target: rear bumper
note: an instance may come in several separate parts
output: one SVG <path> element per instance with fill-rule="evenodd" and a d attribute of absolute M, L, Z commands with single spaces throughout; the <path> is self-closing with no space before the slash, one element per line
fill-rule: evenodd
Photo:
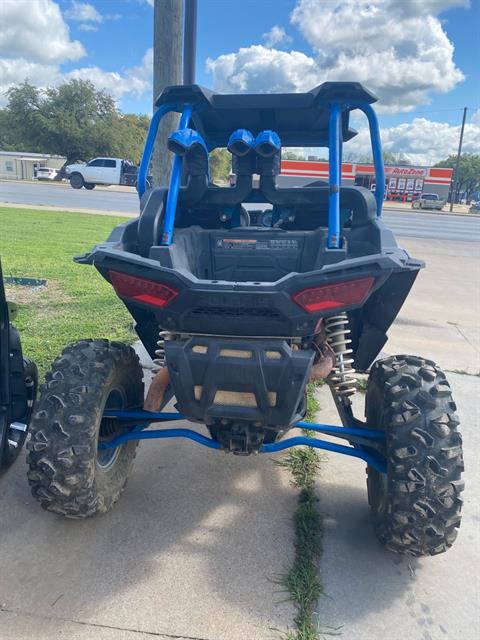
<path fill-rule="evenodd" d="M 236 282 L 198 279 L 188 271 L 171 269 L 159 265 L 158 261 L 112 248 L 108 245 L 99 245 L 92 253 L 77 261 L 93 264 L 109 282 L 109 269 L 166 284 L 180 293 L 166 308 L 154 308 L 147 304 L 125 300 L 125 304 L 138 322 L 147 315 L 153 316 L 159 327 L 172 332 L 232 336 L 302 337 L 312 335 L 321 317 L 333 313 L 308 313 L 292 300 L 292 296 L 303 289 L 355 278 L 373 276 L 375 280 L 370 296 L 382 286 L 393 272 L 417 271 L 424 265 L 420 262 L 410 259 L 402 249 L 395 248 L 386 253 L 344 260 L 335 264 L 329 264 L 319 270 L 302 273 L 292 273 L 275 282 Z M 343 309 L 347 311 L 355 309 L 354 305 Z"/>

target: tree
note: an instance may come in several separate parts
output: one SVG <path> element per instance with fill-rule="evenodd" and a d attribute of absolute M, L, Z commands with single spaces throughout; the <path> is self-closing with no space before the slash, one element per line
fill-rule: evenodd
<path fill-rule="evenodd" d="M 14 146 L 19 151 L 42 152 L 41 109 L 41 93 L 39 89 L 26 81 L 20 85 L 10 88 L 7 92 L 8 103 L 0 120 L 0 139 L 6 139 L 9 146 Z"/>
<path fill-rule="evenodd" d="M 231 170 L 231 155 L 226 148 L 215 148 L 209 155 L 210 178 L 213 182 L 220 181 L 227 181 Z"/>
<path fill-rule="evenodd" d="M 120 114 L 113 99 L 104 91 L 98 91 L 90 81 L 72 80 L 62 85 L 42 90 L 26 82 L 12 88 L 7 92 L 8 102 L 6 108 L 0 111 L 0 147 L 7 150 L 27 151 L 63 155 L 67 157 L 67 163 L 72 163 L 78 160 L 89 160 L 93 157 L 102 155 L 127 158 L 139 162 L 150 120 L 146 115 Z"/>
<path fill-rule="evenodd" d="M 297 153 L 288 150 L 284 152 L 282 150 L 282 159 L 285 160 L 304 160 L 306 159 L 304 155 L 301 155 Z"/>
<path fill-rule="evenodd" d="M 138 164 L 140 161 L 146 137 L 150 123 L 149 117 L 145 115 L 129 114 L 124 115 L 120 114 L 115 128 L 114 155 L 120 157 L 127 158 Z"/>
<path fill-rule="evenodd" d="M 401 166 L 408 166 L 412 164 L 409 158 L 402 153 L 397 153 L 387 150 L 383 150 L 382 154 L 384 163 L 385 164 Z M 373 158 L 371 161 L 373 162 Z"/>
<path fill-rule="evenodd" d="M 114 100 L 104 91 L 98 91 L 90 81 L 73 80 L 58 87 L 47 88 L 41 106 L 41 116 L 45 143 L 49 148 L 51 153 L 66 155 L 68 164 L 77 160 L 88 160 L 96 155 L 113 155 L 115 140 L 115 127 L 118 116 Z"/>
<path fill-rule="evenodd" d="M 459 174 L 457 184 L 457 189 L 454 195 L 454 202 L 460 201 L 460 194 L 465 193 L 467 204 L 470 204 L 472 197 L 475 192 L 480 190 L 480 155 L 468 154 L 462 154 L 460 158 L 459 167 Z M 440 167 L 455 168 L 457 157 L 456 155 L 450 155 L 448 158 L 436 164 L 435 167 Z M 453 176 L 451 190 L 453 190 L 454 180 L 455 176 Z M 450 192 L 450 200 L 452 195 Z"/>
<path fill-rule="evenodd" d="M 9 125 L 8 115 L 5 109 L 0 109 L 0 149 L 7 151 L 14 150 L 14 147 L 12 135 Z"/>

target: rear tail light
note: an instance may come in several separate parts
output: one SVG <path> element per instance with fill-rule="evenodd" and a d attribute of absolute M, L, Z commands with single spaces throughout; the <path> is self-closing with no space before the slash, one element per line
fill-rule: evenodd
<path fill-rule="evenodd" d="M 111 270 L 109 270 L 109 275 L 113 286 L 116 292 L 120 297 L 149 304 L 158 307 L 165 307 L 172 302 L 174 298 L 178 295 L 178 291 L 164 284 L 154 281 Z"/>
<path fill-rule="evenodd" d="M 368 296 L 374 282 L 374 277 L 367 277 L 359 279 L 344 281 L 303 290 L 293 295 L 292 298 L 297 304 L 305 310 L 310 313 L 335 309 L 357 304 L 362 304 Z"/>

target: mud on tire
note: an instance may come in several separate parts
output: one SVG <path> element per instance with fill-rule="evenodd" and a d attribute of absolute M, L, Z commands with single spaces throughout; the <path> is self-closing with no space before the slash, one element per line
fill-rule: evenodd
<path fill-rule="evenodd" d="M 450 388 L 444 373 L 434 362 L 413 356 L 401 355 L 376 362 L 371 370 L 366 399 L 366 416 L 369 427 L 386 429 L 386 441 L 387 475 L 368 467 L 368 493 L 375 520 L 376 533 L 379 539 L 389 550 L 414 556 L 433 555 L 443 552 L 454 543 L 461 518 L 461 493 L 464 487 L 461 475 L 463 469 L 462 440 L 457 428 L 459 423 Z"/>
<path fill-rule="evenodd" d="M 137 408 L 143 405 L 143 376 L 138 357 L 132 348 L 119 343 L 102 340 L 84 340 L 67 347 L 53 364 L 40 391 L 30 429 L 27 461 L 29 466 L 28 477 L 33 495 L 46 510 L 72 518 L 82 518 L 109 511 L 123 490 L 135 456 L 138 441 L 129 441 L 115 449 L 98 450 L 98 440 L 113 438 L 121 426 L 112 419 L 102 420 L 103 409 Z"/>

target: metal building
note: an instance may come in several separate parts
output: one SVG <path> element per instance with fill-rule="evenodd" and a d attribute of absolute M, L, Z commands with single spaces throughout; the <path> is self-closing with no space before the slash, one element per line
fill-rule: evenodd
<path fill-rule="evenodd" d="M 66 161 L 64 156 L 37 153 L 10 151 L 0 151 L 0 179 L 29 180 L 33 180 L 36 176 L 36 170 L 40 167 L 50 167 L 56 169 L 60 169 Z"/>

